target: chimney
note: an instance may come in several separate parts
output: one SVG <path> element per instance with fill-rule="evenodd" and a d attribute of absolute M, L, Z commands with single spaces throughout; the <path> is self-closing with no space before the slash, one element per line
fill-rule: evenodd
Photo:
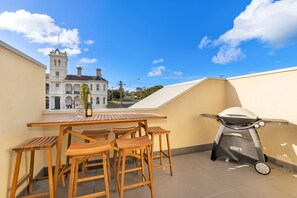
<path fill-rule="evenodd" d="M 98 67 L 96 70 L 96 76 L 101 77 L 102 76 L 101 71 L 100 67 L 99 69 Z"/>
<path fill-rule="evenodd" d="M 77 76 L 81 77 L 82 73 L 82 68 L 83 67 L 79 66 L 77 68 Z"/>

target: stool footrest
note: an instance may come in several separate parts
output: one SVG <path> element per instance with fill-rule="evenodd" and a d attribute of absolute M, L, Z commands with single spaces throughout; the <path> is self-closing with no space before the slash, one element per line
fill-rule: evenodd
<path fill-rule="evenodd" d="M 95 163 L 87 163 L 84 165 L 86 168 L 90 167 L 103 165 L 103 162 L 97 162 Z"/>
<path fill-rule="evenodd" d="M 26 175 L 22 180 L 17 183 L 17 188 L 18 188 L 29 178 L 31 174 L 30 173 Z"/>
<path fill-rule="evenodd" d="M 124 190 L 125 190 L 137 187 L 146 185 L 150 184 L 150 181 L 145 181 L 138 183 L 125 186 L 124 185 Z"/>
<path fill-rule="evenodd" d="M 104 192 L 97 192 L 99 193 L 95 193 L 83 196 L 79 196 L 78 198 L 91 198 L 98 197 L 106 195 L 106 193 Z"/>
<path fill-rule="evenodd" d="M 125 170 L 125 173 L 128 173 L 141 170 L 142 168 L 141 167 L 138 167 L 134 168 Z M 119 174 L 123 173 L 121 172 L 123 171 L 119 171 Z"/>
<path fill-rule="evenodd" d="M 160 153 L 159 155 L 155 155 L 154 154 L 153 159 L 158 158 L 162 157 L 161 156 Z M 169 157 L 169 155 L 163 151 L 162 152 L 163 156 L 164 154 L 168 159 Z"/>
<path fill-rule="evenodd" d="M 44 197 L 49 195 L 49 192 L 42 192 L 44 193 L 33 194 L 21 197 L 22 198 L 31 198 Z"/>
<path fill-rule="evenodd" d="M 87 181 L 100 179 L 104 178 L 104 175 L 98 175 L 94 176 L 86 177 L 82 178 L 78 178 L 77 180 L 78 184 L 79 182 L 83 182 Z"/>

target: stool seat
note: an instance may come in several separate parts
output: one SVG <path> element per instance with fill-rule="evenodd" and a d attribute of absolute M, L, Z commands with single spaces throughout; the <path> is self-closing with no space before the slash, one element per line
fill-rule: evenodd
<path fill-rule="evenodd" d="M 82 134 L 87 136 L 90 137 L 94 138 L 101 137 L 105 137 L 105 135 L 109 135 L 111 131 L 110 129 L 103 129 L 101 130 L 84 130 L 82 133 Z"/>
<path fill-rule="evenodd" d="M 147 184 L 150 189 L 151 193 L 151 197 L 154 198 L 154 192 L 152 172 L 152 163 L 151 152 L 150 148 L 153 142 L 146 136 L 142 136 L 137 138 L 127 139 L 116 139 L 116 145 L 119 150 L 119 154 L 118 167 L 116 177 L 116 190 L 119 190 L 119 197 L 122 198 L 124 197 L 124 191 L 132 188 L 145 186 Z M 136 183 L 125 185 L 125 174 L 133 172 L 135 171 L 141 173 L 140 178 L 138 178 Z M 126 160 L 128 156 L 134 157 L 137 161 L 139 158 L 141 162 L 141 166 L 138 166 L 138 163 L 136 163 L 136 167 L 126 169 Z M 147 163 L 148 173 L 149 177 L 145 176 L 145 162 Z"/>
<path fill-rule="evenodd" d="M 145 136 L 140 136 L 142 137 L 139 137 L 131 139 L 117 139 L 116 142 L 116 146 L 120 149 L 131 149 L 136 148 L 145 147 L 152 144 L 152 142 L 149 138 Z"/>
<path fill-rule="evenodd" d="M 151 134 L 157 134 L 155 135 L 160 134 L 165 134 L 170 133 L 170 131 L 162 128 L 158 126 L 154 127 L 148 127 L 148 133 Z"/>
<path fill-rule="evenodd" d="M 27 180 L 29 180 L 28 191 L 28 195 L 23 197 L 43 197 L 48 195 L 50 198 L 54 198 L 55 196 L 55 191 L 53 182 L 52 161 L 51 148 L 57 144 L 58 137 L 56 136 L 51 136 L 49 137 L 39 137 L 33 138 L 26 142 L 12 149 L 12 150 L 16 152 L 16 159 L 14 173 L 12 183 L 10 198 L 15 198 L 16 192 L 19 187 Z M 42 150 L 46 151 L 47 155 L 48 171 L 48 183 L 49 191 L 35 194 L 32 194 L 33 186 L 32 184 L 34 180 L 39 178 L 37 178 L 33 179 L 34 173 L 34 171 L 35 151 L 39 151 L 37 150 Z M 25 177 L 24 175 L 20 181 L 18 181 L 21 162 L 23 152 L 29 152 L 31 153 L 30 160 L 29 172 Z M 64 179 L 61 181 L 64 182 Z"/>
<path fill-rule="evenodd" d="M 48 137 L 41 137 L 33 138 L 27 142 L 24 143 L 12 149 L 12 150 L 17 151 L 27 151 L 36 150 L 40 150 L 44 149 L 48 147 L 51 147 L 57 143 L 58 137 L 56 136 L 50 136 Z"/>
<path fill-rule="evenodd" d="M 107 154 L 111 148 L 110 144 L 108 140 L 104 140 L 93 143 L 74 143 L 70 145 L 66 152 L 66 155 L 72 157 L 71 171 L 70 176 L 68 194 L 68 198 L 72 198 L 76 197 L 77 191 L 77 183 L 84 182 L 92 180 L 103 179 L 105 187 L 103 191 L 97 192 L 82 196 L 80 197 L 94 197 L 105 196 L 108 198 L 110 197 L 109 190 L 108 176 L 107 165 Z M 88 158 L 97 156 L 98 155 L 102 155 L 103 174 L 87 177 L 78 177 L 79 164 L 83 163 Z"/>
<path fill-rule="evenodd" d="M 100 152 L 109 151 L 111 148 L 110 144 L 108 140 L 104 140 L 93 143 L 74 143 L 70 145 L 66 152 L 66 155 L 71 156 L 79 156 L 92 155 L 100 153 Z"/>
<path fill-rule="evenodd" d="M 148 127 L 148 133 L 151 137 L 151 141 L 152 139 L 153 143 L 154 144 L 154 140 L 155 136 L 159 137 L 159 152 L 158 156 L 157 154 L 153 152 L 153 145 L 152 146 L 152 158 L 155 159 L 157 159 L 156 158 L 160 160 L 160 165 L 156 166 L 154 164 L 153 168 L 156 169 L 162 169 L 166 166 L 169 166 L 170 168 L 170 172 L 172 177 L 173 175 L 172 157 L 171 155 L 170 142 L 169 137 L 170 131 L 162 128 L 163 127 L 157 126 L 153 127 Z M 166 136 L 167 144 L 167 153 L 164 152 L 162 148 L 162 136 Z M 164 164 L 163 161 L 163 155 L 168 158 L 169 162 L 170 163 Z"/>
<path fill-rule="evenodd" d="M 120 136 L 130 132 L 135 131 L 135 134 L 138 129 L 138 127 L 134 127 L 134 126 L 132 127 L 118 128 L 113 128 L 112 131 L 116 136 Z"/>

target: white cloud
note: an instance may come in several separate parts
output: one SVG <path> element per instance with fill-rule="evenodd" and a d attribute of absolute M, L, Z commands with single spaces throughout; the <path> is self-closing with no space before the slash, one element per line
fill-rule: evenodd
<path fill-rule="evenodd" d="M 63 49 L 62 51 L 66 50 L 69 55 L 75 55 L 81 53 L 79 46 L 79 33 L 77 29 L 68 29 L 62 28 L 56 25 L 54 19 L 47 15 L 43 14 L 33 13 L 23 10 L 19 10 L 15 12 L 11 12 L 5 11 L 0 14 L 0 29 L 15 32 L 23 35 L 27 39 L 31 42 L 53 46 L 58 44 L 58 34 L 59 36 L 59 43 Z M 45 53 L 46 48 L 42 48 L 37 51 Z"/>
<path fill-rule="evenodd" d="M 51 47 L 47 47 L 43 48 L 39 48 L 37 51 L 41 53 L 45 56 L 49 55 L 50 51 L 54 50 L 55 49 Z"/>
<path fill-rule="evenodd" d="M 207 36 L 204 36 L 201 41 L 199 45 L 198 46 L 199 49 L 203 49 L 203 48 L 208 46 L 212 44 L 212 41 L 210 39 L 209 40 Z"/>
<path fill-rule="evenodd" d="M 242 52 L 240 48 L 227 45 L 226 43 L 225 45 L 221 46 L 217 54 L 217 55 L 212 58 L 212 62 L 219 64 L 225 64 L 231 62 L 237 61 L 242 59 L 245 58 L 245 54 L 243 53 Z"/>
<path fill-rule="evenodd" d="M 91 64 L 97 62 L 97 59 L 95 58 L 92 59 L 88 58 L 82 58 L 79 60 L 79 64 Z"/>
<path fill-rule="evenodd" d="M 272 48 L 277 48 L 286 46 L 297 42 L 297 0 L 283 0 L 279 1 L 273 0 L 253 0 L 240 15 L 235 18 L 233 28 L 221 35 L 217 40 L 209 41 L 207 37 L 204 37 L 201 41 L 199 46 L 204 47 L 211 42 L 213 46 L 217 45 L 221 45 L 221 46 L 216 56 L 214 56 L 212 60 L 213 62 L 223 64 L 239 60 L 244 56 L 239 46 L 243 42 L 255 39 L 259 40 Z"/>
<path fill-rule="evenodd" d="M 95 43 L 95 41 L 93 40 L 88 40 L 84 41 L 84 44 L 89 45 L 91 45 Z"/>
<path fill-rule="evenodd" d="M 161 58 L 159 59 L 153 60 L 152 63 L 155 64 L 161 63 L 165 61 Z"/>
<path fill-rule="evenodd" d="M 159 67 L 154 67 L 153 66 L 152 71 L 151 70 L 148 74 L 149 77 L 160 76 L 162 75 L 163 71 L 165 71 L 165 67 L 163 66 L 157 66 Z"/>
<path fill-rule="evenodd" d="M 181 76 L 183 73 L 180 71 L 175 71 L 172 73 L 176 76 Z"/>
<path fill-rule="evenodd" d="M 83 51 L 86 52 L 90 49 L 87 48 L 84 48 Z"/>

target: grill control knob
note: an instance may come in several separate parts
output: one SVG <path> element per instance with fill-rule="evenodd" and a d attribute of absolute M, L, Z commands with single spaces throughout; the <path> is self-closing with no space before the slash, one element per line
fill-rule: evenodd
<path fill-rule="evenodd" d="M 260 123 L 259 121 L 259 125 L 262 127 L 266 126 L 265 125 L 265 122 L 261 121 Z"/>

